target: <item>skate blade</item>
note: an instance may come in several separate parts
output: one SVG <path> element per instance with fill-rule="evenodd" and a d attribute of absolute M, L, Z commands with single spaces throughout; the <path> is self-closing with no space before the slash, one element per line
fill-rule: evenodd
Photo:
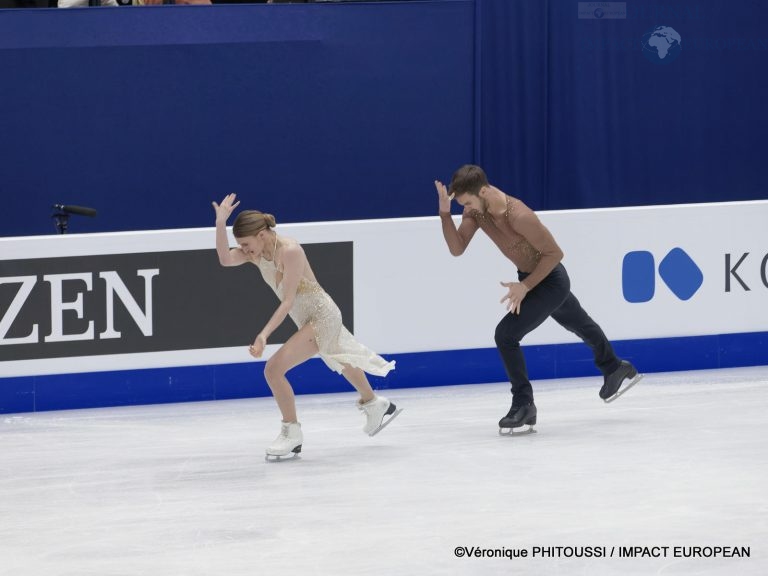
<path fill-rule="evenodd" d="M 300 460 L 300 456 L 296 453 L 292 453 L 287 455 L 277 455 L 265 454 L 265 461 L 270 463 L 285 462 Z"/>
<path fill-rule="evenodd" d="M 300 459 L 299 452 L 300 454 L 302 446 L 300 445 L 292 450 L 292 452 L 284 455 L 279 455 L 271 454 L 267 452 L 265 456 L 265 462 L 272 462 L 291 461 Z"/>
<path fill-rule="evenodd" d="M 523 436 L 533 434 L 537 432 L 533 427 L 533 425 L 526 425 L 516 428 L 499 428 L 499 436 Z"/>
<path fill-rule="evenodd" d="M 637 373 L 635 376 L 628 384 L 621 388 L 619 390 L 616 394 L 604 400 L 605 403 L 610 403 L 618 399 L 630 389 L 634 386 L 643 378 L 643 374 Z"/>
<path fill-rule="evenodd" d="M 380 426 L 368 434 L 371 438 L 372 437 L 379 433 L 383 429 L 390 423 L 394 420 L 395 417 L 401 413 L 403 409 L 400 408 L 395 410 L 388 419 L 384 420 Z"/>

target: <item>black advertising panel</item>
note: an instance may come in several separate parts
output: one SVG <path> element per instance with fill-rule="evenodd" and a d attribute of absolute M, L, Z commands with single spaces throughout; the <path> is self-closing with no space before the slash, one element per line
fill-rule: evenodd
<path fill-rule="evenodd" d="M 214 249 L 47 258 L 0 261 L 0 362 L 5 361 L 248 346 L 271 316 L 279 303 L 271 289 L 265 284 L 257 267 L 250 264 L 228 268 L 220 266 Z M 345 326 L 354 331 L 352 242 L 304 244 L 305 252 L 320 283 L 336 302 L 341 310 Z M 287 320 L 271 336 L 269 344 L 283 343 L 295 330 L 294 322 Z"/>

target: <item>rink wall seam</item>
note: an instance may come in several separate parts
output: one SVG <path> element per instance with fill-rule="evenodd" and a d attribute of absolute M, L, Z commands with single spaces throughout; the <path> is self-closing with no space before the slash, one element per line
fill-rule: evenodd
<path fill-rule="evenodd" d="M 0 380 L 0 413 L 14 413 L 100 407 L 232 399 L 269 396 L 270 392 L 263 377 L 263 362 L 229 364 L 14 377 Z M 640 371 L 645 373 L 768 365 L 768 332 L 747 333 L 619 341 L 614 343 L 617 354 L 634 362 Z M 497 382 L 507 381 L 502 365 L 494 347 L 468 350 L 437 351 L 387 355 L 387 359 L 397 360 L 397 369 L 385 378 L 371 377 L 373 386 L 379 390 Z M 532 380 L 599 376 L 587 347 L 580 343 L 573 344 L 535 345 L 524 347 Z M 352 391 L 345 380 L 328 369 L 317 357 L 293 370 L 289 375 L 297 395 Z"/>

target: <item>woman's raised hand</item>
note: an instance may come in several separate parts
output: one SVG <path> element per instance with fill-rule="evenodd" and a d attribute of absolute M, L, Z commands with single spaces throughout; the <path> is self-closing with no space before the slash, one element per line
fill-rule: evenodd
<path fill-rule="evenodd" d="M 212 205 L 216 213 L 216 221 L 219 222 L 226 223 L 229 217 L 240 202 L 236 200 L 236 193 L 232 193 L 228 195 L 218 204 L 214 201 Z"/>

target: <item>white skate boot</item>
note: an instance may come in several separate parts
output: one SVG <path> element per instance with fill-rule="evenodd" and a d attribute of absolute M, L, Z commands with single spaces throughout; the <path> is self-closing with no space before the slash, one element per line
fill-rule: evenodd
<path fill-rule="evenodd" d="M 278 461 L 288 456 L 293 458 L 298 456 L 301 451 L 303 440 L 303 436 L 300 423 L 290 423 L 282 422 L 281 432 L 273 442 L 266 450 L 266 461 Z"/>
<path fill-rule="evenodd" d="M 373 399 L 365 403 L 358 402 L 357 406 L 365 414 L 367 421 L 362 431 L 370 436 L 374 436 L 391 422 L 402 410 L 396 408 L 395 404 L 383 397 L 376 395 Z"/>

